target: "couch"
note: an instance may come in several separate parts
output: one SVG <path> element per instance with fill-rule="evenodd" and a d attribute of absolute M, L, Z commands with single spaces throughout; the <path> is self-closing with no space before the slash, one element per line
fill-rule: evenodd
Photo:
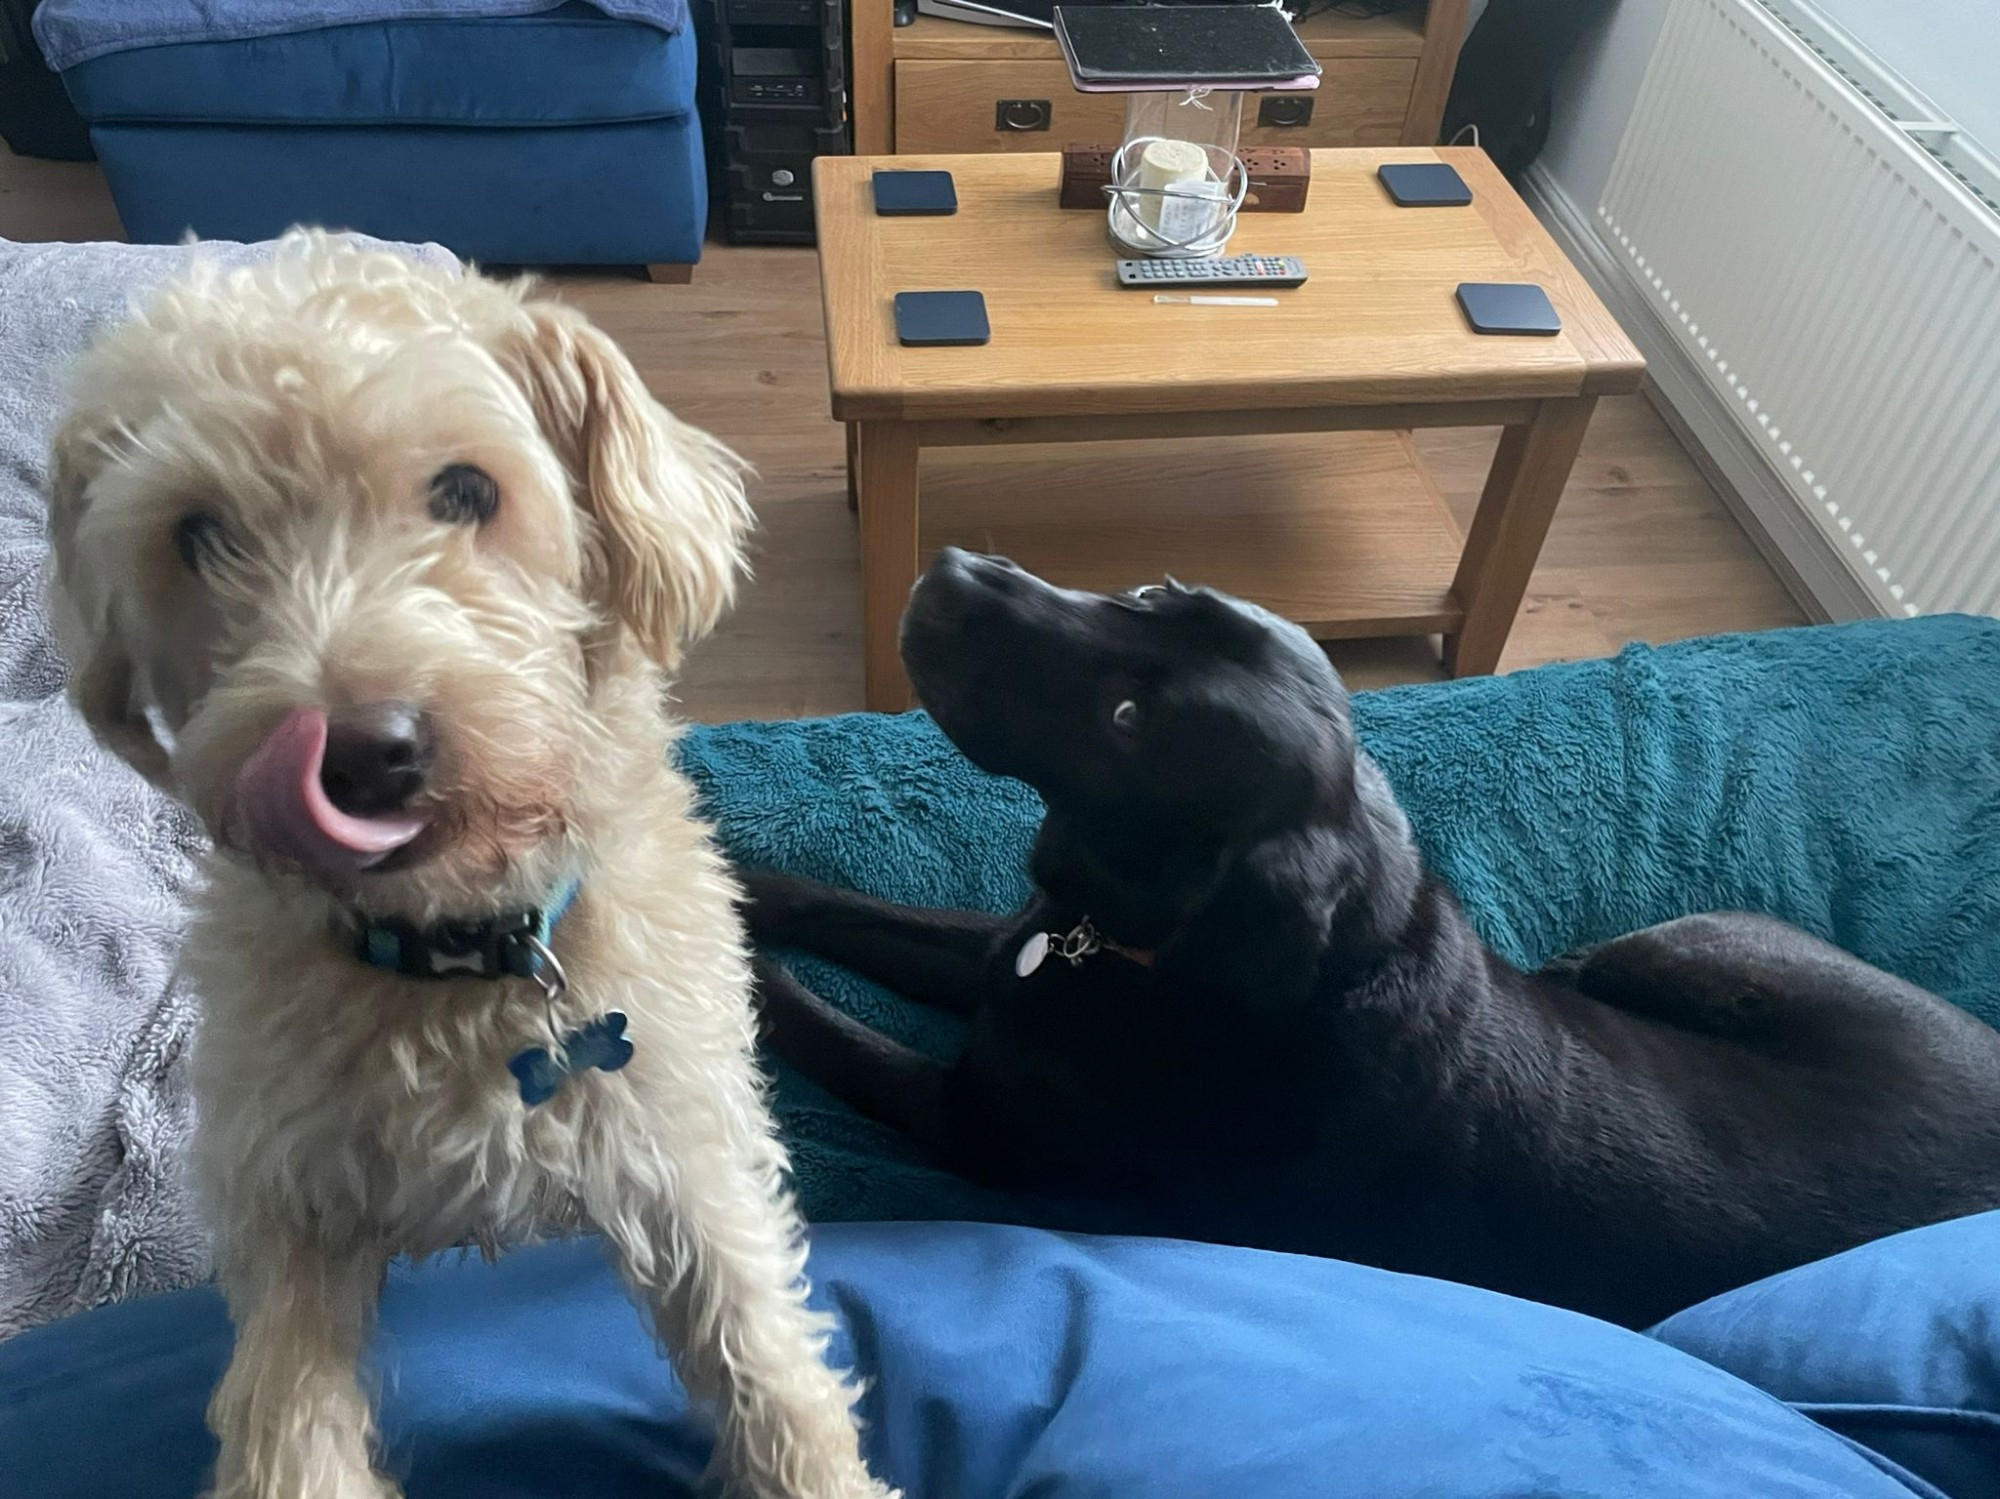
<path fill-rule="evenodd" d="M 2000 1486 L 2000 1213 L 1920 1229 L 1713 1299 L 1643 1335 L 1486 1292 L 1329 1261 L 1102 1234 L 1073 1206 L 997 1196 L 941 1174 L 795 1076 L 776 1089 L 813 1235 L 810 1274 L 837 1327 L 832 1354 L 867 1376 L 864 1442 L 877 1469 L 914 1496 L 1375 1498 L 1677 1495 L 1738 1499 L 1990 1499 Z M 0 314 L 17 367 L 0 370 L 0 1056 L 0 1129 L 0 1492 L 34 1498 L 192 1499 L 213 1453 L 201 1416 L 230 1339 L 176 1161 L 188 1124 L 184 1068 L 195 1002 L 172 981 L 171 956 L 200 838 L 182 813 L 92 746 L 66 705 L 36 581 L 46 554 L 38 489 L 61 356 L 185 250 L 0 245 Z M 1719 638 L 1491 679 L 1361 695 L 1356 725 L 1397 786 L 1427 853 L 1498 950 L 1521 963 L 1689 909 L 1742 904 L 1788 916 L 1992 1019 L 2000 1000 L 2000 622 L 1949 617 Z M 593 1242 L 526 1247 L 491 1264 L 453 1258 L 393 1268 L 370 1357 L 389 1465 L 416 1499 L 691 1494 L 709 1441 Z M 691 729 L 678 751 L 732 853 L 909 899 L 1004 908 L 1020 897 L 1035 798 L 964 763 L 921 714 Z M 951 1025 L 821 964 L 807 975 L 838 1002 L 918 1044 L 948 1049 Z"/>
<path fill-rule="evenodd" d="M 608 0 L 554 4 L 525 0 L 241 0 L 226 9 L 107 0 L 46 0 L 34 19 L 38 41 L 85 119 L 129 239 L 170 244 L 191 231 L 203 238 L 262 240 L 300 222 L 446 246 L 467 259 L 504 264 L 640 264 L 673 281 L 698 260 L 707 212 L 706 167 L 695 100 L 696 42 L 684 0 Z"/>

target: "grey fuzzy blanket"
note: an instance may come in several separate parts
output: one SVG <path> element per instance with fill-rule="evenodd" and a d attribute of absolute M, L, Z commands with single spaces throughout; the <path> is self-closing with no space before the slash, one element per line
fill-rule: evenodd
<path fill-rule="evenodd" d="M 121 315 L 130 297 L 186 263 L 182 247 L 25 245 L 0 240 L 0 1058 L 0 1338 L 89 1305 L 199 1281 L 208 1273 L 206 1244 L 182 1180 L 180 1157 L 192 1123 L 185 1065 L 195 1007 L 172 973 L 201 834 L 189 814 L 95 744 L 62 693 L 65 674 L 46 616 L 46 450 L 60 404 L 64 366 L 97 328 Z M 237 264 L 260 256 L 259 246 L 207 245 L 197 252 Z"/>

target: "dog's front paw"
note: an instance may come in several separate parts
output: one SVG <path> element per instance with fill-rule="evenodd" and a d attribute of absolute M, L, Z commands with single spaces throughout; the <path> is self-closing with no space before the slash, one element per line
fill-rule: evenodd
<path fill-rule="evenodd" d="M 320 1474 L 320 1480 L 307 1488 L 294 1487 L 290 1479 L 274 1475 L 271 1482 L 261 1483 L 248 1476 L 207 1491 L 202 1499 L 405 1499 L 402 1490 L 395 1482 L 377 1473 L 330 1472 Z"/>
<path fill-rule="evenodd" d="M 783 1499 L 903 1499 L 902 1492 L 872 1477 L 864 1470 L 857 1470 L 851 1479 L 842 1479 L 826 1485 L 804 1489 L 795 1494 L 787 1494 Z"/>
<path fill-rule="evenodd" d="M 904 1499 L 901 1491 L 873 1476 L 857 1453 L 803 1466 L 791 1465 L 784 1471 L 763 1470 L 720 1479 L 719 1488 L 733 1499 Z"/>

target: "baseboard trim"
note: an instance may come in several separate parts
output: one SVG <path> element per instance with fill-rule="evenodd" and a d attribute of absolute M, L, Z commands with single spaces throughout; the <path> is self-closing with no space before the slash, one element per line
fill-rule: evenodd
<path fill-rule="evenodd" d="M 1871 591 L 1856 577 L 1841 551 L 1815 524 L 1706 380 L 1692 356 L 1672 337 L 1651 300 L 1640 293 L 1594 228 L 1593 222 L 1539 162 L 1529 166 L 1519 187 L 1525 200 L 1592 285 L 1648 361 L 1648 396 L 1802 609 L 1817 620 L 1838 620 L 1879 617 L 1885 612 Z"/>

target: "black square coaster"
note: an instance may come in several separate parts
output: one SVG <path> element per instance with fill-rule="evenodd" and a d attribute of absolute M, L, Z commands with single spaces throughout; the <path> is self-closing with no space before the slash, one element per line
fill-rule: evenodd
<path fill-rule="evenodd" d="M 958 206 L 951 172 L 942 170 L 876 170 L 872 175 L 875 210 L 879 216 L 941 216 L 954 214 Z"/>
<path fill-rule="evenodd" d="M 1474 331 L 1481 334 L 1544 336 L 1553 336 L 1561 330 L 1560 319 L 1545 291 L 1539 285 L 1523 283 L 1464 283 L 1457 288 L 1457 298 Z"/>
<path fill-rule="evenodd" d="M 990 330 L 983 295 L 977 291 L 923 291 L 895 293 L 894 310 L 899 343 L 908 346 L 984 345 L 990 340 Z"/>
<path fill-rule="evenodd" d="M 1381 165 L 1377 175 L 1397 205 L 1412 207 L 1437 206 L 1466 206 L 1474 200 L 1471 190 L 1452 166 L 1442 163 Z"/>

